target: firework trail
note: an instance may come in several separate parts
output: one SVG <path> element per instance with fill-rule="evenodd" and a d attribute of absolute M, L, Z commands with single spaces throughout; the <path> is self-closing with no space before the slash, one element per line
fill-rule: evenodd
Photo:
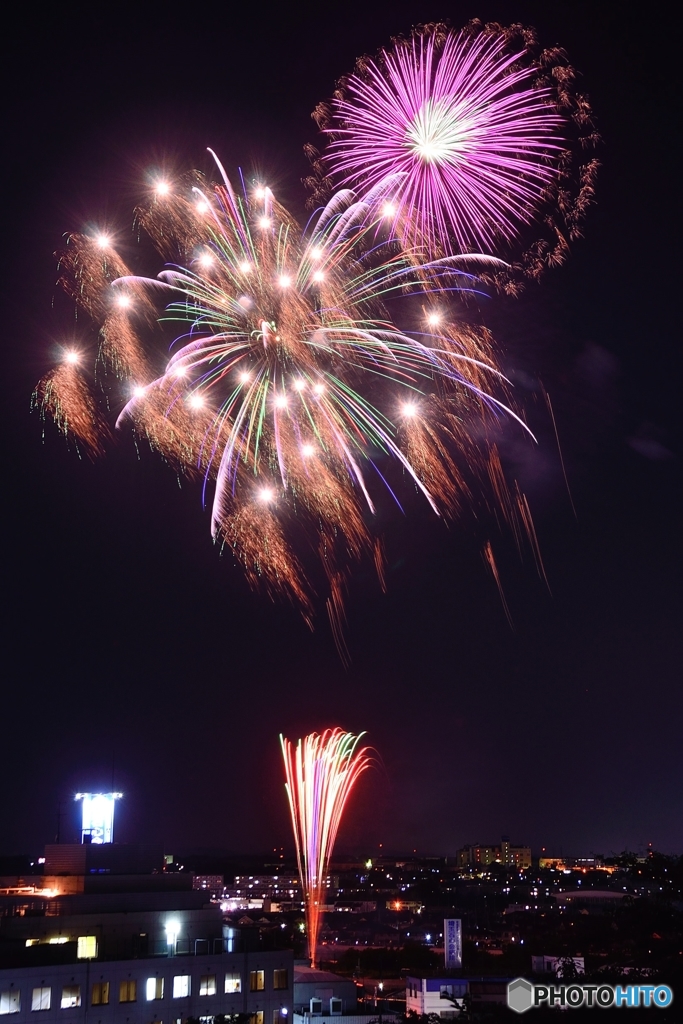
<path fill-rule="evenodd" d="M 168 263 L 154 280 L 135 275 L 122 262 L 108 237 L 71 236 L 61 262 L 63 286 L 100 328 L 93 391 L 88 390 L 80 365 L 54 371 L 39 383 L 35 398 L 42 411 L 95 452 L 108 439 L 109 427 L 100 407 L 119 409 L 116 426 L 131 428 L 180 472 L 203 480 L 215 540 L 231 549 L 251 584 L 294 600 L 310 624 L 316 588 L 305 565 L 312 555 L 321 561 L 328 613 L 338 645 L 342 651 L 343 601 L 351 565 L 364 555 L 374 559 L 382 581 L 381 547 L 369 526 L 383 493 L 396 500 L 407 479 L 435 514 L 449 516 L 470 501 L 474 468 L 495 455 L 491 441 L 502 415 L 524 424 L 508 405 L 508 385 L 497 366 L 491 335 L 464 322 L 463 309 L 451 300 L 478 290 L 476 272 L 504 265 L 494 257 L 467 255 L 424 261 L 415 250 L 399 248 L 387 229 L 393 217 L 384 182 L 359 199 L 349 189 L 335 195 L 304 233 L 266 187 L 236 194 L 216 157 L 223 182 L 213 186 L 197 172 L 173 183 L 160 182 L 150 200 L 136 210 L 136 219 Z M 183 327 L 162 365 L 157 300 L 166 306 L 161 319 Z"/>
<path fill-rule="evenodd" d="M 313 732 L 295 745 L 281 735 L 280 739 L 285 768 L 287 791 L 297 854 L 297 862 L 304 895 L 308 947 L 312 965 L 316 966 L 317 942 L 327 874 L 338 830 L 347 801 L 358 778 L 371 764 L 370 747 L 358 747 L 364 733 L 355 735 L 334 727 L 319 734 Z"/>
<path fill-rule="evenodd" d="M 534 241 L 514 269 L 533 275 L 565 258 L 568 239 L 576 237 L 584 211 L 591 200 L 597 162 L 587 154 L 597 142 L 588 101 L 574 90 L 575 75 L 561 49 L 539 50 L 533 30 L 474 22 L 458 32 L 441 23 L 423 26 L 372 58 L 360 58 L 355 72 L 342 80 L 332 102 L 319 105 L 313 116 L 330 140 L 324 159 L 309 147 L 319 178 L 308 180 L 315 188 L 330 174 L 335 181 L 365 191 L 386 182 L 395 208 L 394 226 L 405 246 L 424 246 L 433 255 L 449 251 L 509 252 L 524 226 L 541 214 L 548 237 Z M 496 276 L 510 286 L 515 276 L 508 267 Z"/>

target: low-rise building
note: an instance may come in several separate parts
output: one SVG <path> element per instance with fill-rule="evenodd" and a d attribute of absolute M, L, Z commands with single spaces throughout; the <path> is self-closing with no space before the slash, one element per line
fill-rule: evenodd
<path fill-rule="evenodd" d="M 532 963 L 532 972 L 539 974 L 552 974 L 558 977 L 566 976 L 568 973 L 585 974 L 585 958 L 580 956 L 572 957 L 561 957 L 542 955 L 538 956 L 534 955 L 531 957 Z"/>
<path fill-rule="evenodd" d="M 406 1013 L 413 1012 L 420 1015 L 432 1014 L 446 1019 L 456 1017 L 463 1005 L 463 999 L 468 993 L 468 980 L 463 978 L 453 978 L 421 976 L 409 976 L 406 980 Z"/>
<path fill-rule="evenodd" d="M 410 1013 L 435 1015 L 446 1020 L 458 1019 L 468 1000 L 474 1008 L 493 1003 L 505 1004 L 508 984 L 511 979 L 498 977 L 433 977 L 422 975 L 414 975 L 406 978 L 406 1012 Z"/>
<path fill-rule="evenodd" d="M 357 996 L 356 985 L 353 979 L 345 978 L 328 971 L 313 968 L 306 964 L 297 964 L 294 968 L 293 1002 L 294 1012 L 299 1015 L 328 1016 L 354 1015 L 357 1010 Z"/>
<path fill-rule="evenodd" d="M 193 889 L 190 874 L 164 873 L 143 851 L 99 844 L 96 853 L 86 846 L 48 851 L 49 870 L 66 869 L 28 890 L 17 883 L 0 896 L 0 1015 L 10 1015 L 13 1023 L 73 1024 L 85 1019 L 90 1024 L 178 1024 L 194 1016 L 210 1022 L 218 1014 L 248 1013 L 255 1024 L 283 1024 L 293 1013 L 293 952 L 260 948 L 258 936 L 224 924 L 222 912 L 204 888 Z M 137 865 L 150 872 L 130 873 Z M 67 874 L 69 867 L 81 873 Z"/>

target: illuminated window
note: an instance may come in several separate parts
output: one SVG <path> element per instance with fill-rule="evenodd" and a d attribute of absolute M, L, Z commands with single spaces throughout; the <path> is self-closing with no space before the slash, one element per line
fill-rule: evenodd
<path fill-rule="evenodd" d="M 264 1024 L 264 1011 L 260 1010 L 250 1015 L 250 1024 Z"/>
<path fill-rule="evenodd" d="M 239 973 L 233 972 L 228 972 L 225 976 L 225 988 L 224 990 L 226 994 L 237 993 L 241 992 L 241 977 Z"/>
<path fill-rule="evenodd" d="M 40 939 L 26 939 L 25 941 L 25 945 L 26 947 L 30 947 L 36 945 L 40 943 Z"/>
<path fill-rule="evenodd" d="M 93 983 L 92 996 L 92 1005 L 109 1005 L 109 982 L 101 982 Z"/>
<path fill-rule="evenodd" d="M 146 997 L 147 1001 L 159 1000 L 163 999 L 164 993 L 164 977 L 152 977 L 147 979 L 146 984 Z"/>
<path fill-rule="evenodd" d="M 119 987 L 119 1003 L 130 1002 L 135 1002 L 137 998 L 137 984 L 136 980 L 128 979 L 120 982 Z"/>
<path fill-rule="evenodd" d="M 0 1015 L 16 1013 L 20 1012 L 21 1007 L 19 990 L 6 990 L 0 993 Z"/>
<path fill-rule="evenodd" d="M 59 937 L 54 937 L 48 940 L 50 944 L 64 944 L 68 942 L 68 936 L 57 936 Z"/>
<path fill-rule="evenodd" d="M 173 978 L 173 998 L 182 998 L 189 997 L 191 992 L 191 979 L 189 975 L 180 975 Z"/>
<path fill-rule="evenodd" d="M 49 1010 L 51 1006 L 51 987 L 47 986 L 33 988 L 32 994 L 32 1002 L 31 1011 Z"/>
<path fill-rule="evenodd" d="M 286 990 L 288 987 L 288 973 L 287 969 L 276 969 L 273 973 L 273 988 L 276 990 Z"/>
<path fill-rule="evenodd" d="M 97 957 L 97 940 L 95 936 L 79 936 L 77 940 L 77 958 L 82 959 L 92 959 Z"/>
<path fill-rule="evenodd" d="M 263 991 L 265 987 L 265 972 L 262 970 L 250 971 L 250 992 Z"/>
<path fill-rule="evenodd" d="M 81 994 L 79 985 L 63 986 L 60 1006 L 63 1009 L 76 1008 L 81 1006 Z"/>
<path fill-rule="evenodd" d="M 199 995 L 202 996 L 212 996 L 216 994 L 216 975 L 206 975 L 201 977 Z"/>

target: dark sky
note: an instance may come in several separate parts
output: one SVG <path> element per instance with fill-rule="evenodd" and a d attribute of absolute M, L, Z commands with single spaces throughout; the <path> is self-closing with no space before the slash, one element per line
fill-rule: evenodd
<path fill-rule="evenodd" d="M 4 233 L 4 639 L 0 852 L 38 851 L 55 833 L 57 804 L 78 791 L 114 783 L 127 794 L 119 810 L 119 840 L 162 840 L 168 850 L 200 846 L 255 851 L 289 841 L 277 739 L 334 724 L 367 731 L 384 764 L 360 785 L 339 842 L 349 850 L 405 849 L 448 854 L 466 842 L 511 838 L 569 854 L 638 848 L 650 841 L 665 851 L 683 851 L 681 568 L 682 564 L 680 259 L 679 96 L 673 33 L 662 21 L 631 20 L 620 3 L 362 2 L 280 6 L 274 15 L 258 4 L 188 5 L 176 16 L 169 5 L 94 5 L 86 16 L 59 4 L 6 37 Z M 492 300 L 487 313 L 541 442 L 536 450 L 510 439 L 505 455 L 530 497 L 552 592 L 538 578 L 531 557 L 520 563 L 510 537 L 471 517 L 448 528 L 423 513 L 387 519 L 388 594 L 383 597 L 367 569 L 355 574 L 348 604 L 351 668 L 343 669 L 322 616 L 313 636 L 291 609 L 250 593 L 237 567 L 214 548 L 198 490 L 127 444 L 96 466 L 82 461 L 29 411 L 30 393 L 72 325 L 56 298 L 54 252 L 63 233 L 109 218 L 125 233 L 147 169 L 205 167 L 208 144 L 230 163 L 259 169 L 296 208 L 303 209 L 304 143 L 317 140 L 310 112 L 358 57 L 420 22 L 449 16 L 456 26 L 473 17 L 535 25 L 544 43 L 565 46 L 591 97 L 604 140 L 598 198 L 569 262 L 515 301 Z M 493 535 L 514 623 L 511 630 L 480 555 L 485 531 Z M 572 513 L 538 386 L 539 376 L 552 397 L 577 518 Z"/>

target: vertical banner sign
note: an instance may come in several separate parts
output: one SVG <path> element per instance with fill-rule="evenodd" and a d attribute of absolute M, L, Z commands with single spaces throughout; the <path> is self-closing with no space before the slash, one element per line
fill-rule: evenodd
<path fill-rule="evenodd" d="M 462 927 L 460 919 L 444 919 L 444 944 L 445 968 L 460 968 L 462 965 Z"/>

